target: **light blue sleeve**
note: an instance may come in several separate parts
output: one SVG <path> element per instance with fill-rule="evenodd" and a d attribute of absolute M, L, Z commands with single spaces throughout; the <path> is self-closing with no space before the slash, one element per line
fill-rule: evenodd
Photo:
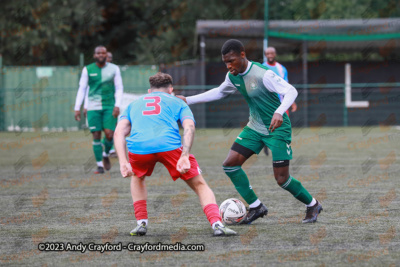
<path fill-rule="evenodd" d="M 195 124 L 196 122 L 192 112 L 188 105 L 182 101 L 183 102 L 181 107 L 179 115 L 179 119 L 181 122 L 181 123 L 186 119 L 190 119 L 194 121 Z"/>
<path fill-rule="evenodd" d="M 130 113 L 132 105 L 131 103 L 125 110 L 120 117 L 119 120 L 120 121 L 124 119 L 130 120 L 128 121 L 131 122 Z"/>

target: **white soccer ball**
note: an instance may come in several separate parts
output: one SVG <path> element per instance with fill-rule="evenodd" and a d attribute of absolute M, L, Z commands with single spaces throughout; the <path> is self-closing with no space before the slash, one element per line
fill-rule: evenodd
<path fill-rule="evenodd" d="M 238 224 L 242 221 L 246 214 L 246 208 L 243 202 L 238 199 L 232 198 L 231 198 L 222 202 L 219 209 L 221 218 L 225 224 L 230 225 L 234 224 Z"/>

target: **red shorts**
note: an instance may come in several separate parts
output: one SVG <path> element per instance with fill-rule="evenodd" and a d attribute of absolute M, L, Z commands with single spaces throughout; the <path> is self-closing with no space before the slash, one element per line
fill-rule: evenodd
<path fill-rule="evenodd" d="M 170 151 L 156 153 L 150 154 L 136 154 L 129 152 L 129 161 L 136 176 L 140 177 L 145 176 L 151 176 L 152 173 L 157 162 L 161 163 L 166 167 L 174 181 L 180 178 L 184 180 L 190 179 L 200 174 L 201 171 L 195 158 L 191 153 L 189 159 L 191 167 L 189 171 L 182 175 L 176 168 L 177 164 L 183 150 L 180 148 L 174 150 Z"/>

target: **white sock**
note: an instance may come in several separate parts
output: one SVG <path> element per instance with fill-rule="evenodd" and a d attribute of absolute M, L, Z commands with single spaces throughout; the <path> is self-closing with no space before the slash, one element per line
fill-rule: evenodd
<path fill-rule="evenodd" d="M 316 203 L 316 202 L 315 198 L 313 198 L 310 204 L 306 205 L 308 207 L 314 206 Z"/>
<path fill-rule="evenodd" d="M 104 168 L 103 162 L 102 161 L 98 161 L 100 162 L 97 162 L 97 166 L 99 167 L 103 167 Z"/>
<path fill-rule="evenodd" d="M 111 153 L 115 153 L 116 152 L 115 149 L 112 149 L 108 152 Z"/>
<path fill-rule="evenodd" d="M 259 199 L 256 200 L 256 201 L 249 205 L 250 208 L 254 208 L 258 207 L 261 203 Z"/>
<path fill-rule="evenodd" d="M 148 224 L 148 219 L 140 219 L 142 220 L 137 220 L 137 225 L 138 225 L 142 224 L 142 222 L 145 222 L 146 227 Z"/>
<path fill-rule="evenodd" d="M 218 222 L 214 222 L 212 225 L 212 229 L 215 229 L 215 227 L 217 224 L 223 227 L 223 225 L 221 221 L 216 221 Z"/>
<path fill-rule="evenodd" d="M 103 157 L 109 157 L 109 153 L 108 155 L 107 153 L 103 151 Z"/>

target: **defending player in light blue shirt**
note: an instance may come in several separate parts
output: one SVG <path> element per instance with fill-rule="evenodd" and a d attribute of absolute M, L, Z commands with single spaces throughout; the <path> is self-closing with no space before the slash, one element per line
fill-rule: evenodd
<path fill-rule="evenodd" d="M 204 212 L 213 230 L 213 236 L 230 235 L 236 235 L 236 232 L 223 225 L 218 206 L 213 193 L 202 176 L 197 161 L 193 155 L 189 154 L 194 139 L 195 123 L 193 115 L 187 104 L 182 100 L 171 95 L 173 89 L 171 76 L 164 73 L 158 73 L 149 78 L 150 86 L 149 93 L 141 97 L 129 105 L 121 117 L 114 135 L 115 145 L 119 160 L 122 177 L 131 177 L 131 192 L 137 225 L 129 234 L 134 235 L 145 235 L 147 231 L 148 220 L 147 205 L 147 190 L 145 184 L 145 177 L 151 175 L 157 162 L 164 164 L 174 181 L 181 177 L 197 194 Z M 182 141 L 179 132 L 178 120 L 184 129 Z M 129 152 L 129 160 L 126 154 L 126 141 Z M 180 220 L 173 220 L 173 225 Z"/>
<path fill-rule="evenodd" d="M 124 119 L 128 119 L 132 125 L 131 129 L 130 136 L 126 138 L 129 152 L 137 154 L 148 154 L 173 150 L 181 147 L 181 138 L 179 132 L 178 120 L 182 122 L 185 119 L 190 119 L 194 121 L 194 117 L 188 105 L 183 101 L 165 92 L 153 92 L 143 96 L 129 105 L 120 118 L 120 120 Z M 133 120 L 130 118 L 136 118 Z"/>

